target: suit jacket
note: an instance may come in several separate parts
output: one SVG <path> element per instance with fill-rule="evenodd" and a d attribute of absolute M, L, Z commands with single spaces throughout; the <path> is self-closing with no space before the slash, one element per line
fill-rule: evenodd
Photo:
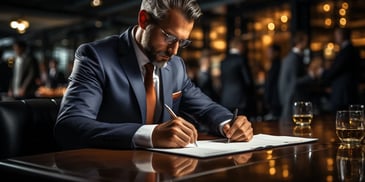
<path fill-rule="evenodd" d="M 82 45 L 76 50 L 73 70 L 69 78 L 69 84 L 66 92 L 63 98 L 55 127 L 55 135 L 61 146 L 65 148 L 97 147 L 110 148 L 133 148 L 132 139 L 135 133 L 144 123 L 146 119 L 146 97 L 142 74 L 139 67 L 132 42 L 132 30 L 129 29 L 119 36 L 112 36 L 105 39 Z M 185 112 L 195 116 L 198 120 L 207 125 L 214 134 L 220 134 L 219 129 L 220 122 L 230 119 L 232 113 L 214 102 L 200 91 L 188 78 L 183 60 L 177 56 L 173 56 L 166 67 L 160 69 L 160 103 L 169 105 L 176 113 Z M 166 110 L 163 110 L 159 122 L 170 121 L 170 116 Z"/>
<path fill-rule="evenodd" d="M 237 107 L 239 108 L 239 113 L 251 116 L 255 114 L 256 107 L 255 100 L 255 87 L 251 71 L 249 66 L 247 62 L 244 57 L 238 54 L 229 54 L 221 63 L 221 81 L 222 85 L 221 96 L 221 104 L 231 110 Z"/>
<path fill-rule="evenodd" d="M 264 88 L 264 99 L 266 106 L 269 111 L 270 112 L 276 116 L 279 117 L 281 113 L 281 107 L 279 99 L 278 86 L 279 75 L 280 73 L 281 61 L 279 58 L 272 60 L 272 64 L 270 69 L 268 72 L 265 83 Z"/>
<path fill-rule="evenodd" d="M 323 73 L 323 80 L 326 82 L 331 84 L 331 93 L 330 97 L 331 109 L 334 111 L 341 109 L 347 109 L 349 104 L 357 103 L 358 95 L 358 89 L 360 74 L 360 58 L 358 50 L 351 44 L 349 44 L 341 49 L 338 53 L 335 59 L 330 68 Z"/>

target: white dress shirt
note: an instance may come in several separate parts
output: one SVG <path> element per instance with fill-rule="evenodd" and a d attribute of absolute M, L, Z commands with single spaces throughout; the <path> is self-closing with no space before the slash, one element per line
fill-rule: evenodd
<path fill-rule="evenodd" d="M 136 147 L 153 147 L 152 140 L 152 133 L 157 124 L 153 124 L 151 125 L 144 125 L 142 126 L 138 129 L 133 137 L 133 142 Z M 143 80 L 144 78 L 145 70 L 144 65 L 150 62 L 150 61 L 137 44 L 134 33 L 135 33 L 136 27 L 135 27 L 132 32 L 132 36 L 133 38 L 132 42 L 137 59 L 142 74 L 141 76 Z M 157 98 L 160 98 L 159 97 L 159 78 L 157 74 L 156 73 L 156 67 L 155 65 L 153 76 L 153 78 L 156 90 Z M 157 105 L 161 105 L 159 99 L 157 99 L 156 107 L 158 106 Z"/>

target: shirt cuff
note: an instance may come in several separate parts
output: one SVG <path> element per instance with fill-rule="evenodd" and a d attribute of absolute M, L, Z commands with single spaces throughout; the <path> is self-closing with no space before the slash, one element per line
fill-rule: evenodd
<path fill-rule="evenodd" d="M 226 120 L 222 122 L 221 122 L 219 126 L 219 130 L 222 136 L 226 136 L 223 130 L 223 126 L 229 122 L 230 122 L 230 120 Z"/>
<path fill-rule="evenodd" d="M 137 146 L 135 147 L 148 148 L 153 148 L 152 139 L 152 133 L 154 129 L 157 125 L 153 124 L 155 125 L 144 125 L 139 128 L 136 132 L 133 137 L 133 143 Z"/>

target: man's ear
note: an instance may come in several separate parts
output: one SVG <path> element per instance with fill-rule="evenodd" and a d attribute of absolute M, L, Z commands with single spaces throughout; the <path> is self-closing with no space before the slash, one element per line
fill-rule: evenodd
<path fill-rule="evenodd" d="M 147 11 L 143 10 L 141 10 L 140 12 L 139 10 L 138 18 L 138 22 L 139 26 L 143 29 L 145 29 L 150 22 L 150 17 Z"/>

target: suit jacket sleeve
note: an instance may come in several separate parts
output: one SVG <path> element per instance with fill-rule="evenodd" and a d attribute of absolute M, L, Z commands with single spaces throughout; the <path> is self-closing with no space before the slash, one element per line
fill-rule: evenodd
<path fill-rule="evenodd" d="M 135 103 L 132 103 L 133 97 L 129 98 L 129 87 L 125 86 L 126 81 L 124 82 L 113 78 L 118 74 L 123 71 L 118 68 L 118 71 L 110 69 L 117 69 L 115 65 L 107 67 L 106 62 L 114 62 L 111 60 L 117 60 L 115 64 L 119 63 L 118 57 L 112 56 L 116 51 L 112 49 L 108 52 L 109 49 L 98 50 L 91 44 L 84 44 L 76 51 L 73 70 L 69 78 L 69 84 L 62 101 L 55 129 L 55 136 L 61 146 L 66 149 L 75 148 L 91 147 L 112 148 L 133 148 L 132 138 L 137 129 L 142 125 L 139 110 L 135 108 Z M 129 108 L 134 110 L 134 112 L 127 110 L 125 112 L 137 117 L 132 118 L 126 113 L 124 118 L 122 117 L 124 108 Z M 126 99 L 116 102 L 116 95 Z M 108 45 L 111 47 L 117 47 L 119 46 Z M 104 51 L 104 56 L 99 53 Z M 126 79 L 122 75 L 120 79 Z"/>

